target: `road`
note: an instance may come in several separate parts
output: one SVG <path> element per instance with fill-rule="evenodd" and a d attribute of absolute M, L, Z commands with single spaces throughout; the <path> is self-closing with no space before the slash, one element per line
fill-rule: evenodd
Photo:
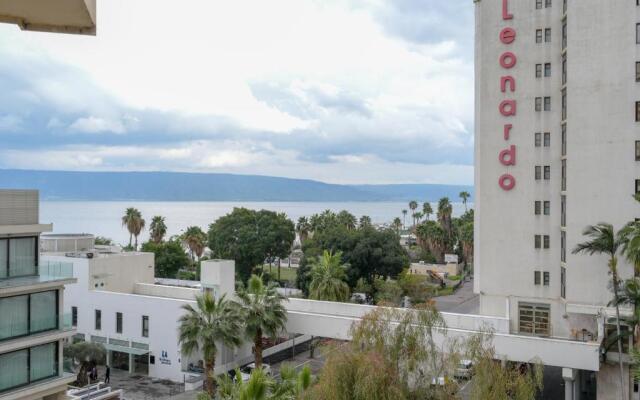
<path fill-rule="evenodd" d="M 465 314 L 479 314 L 479 296 L 473 293 L 473 279 L 471 278 L 464 282 L 460 288 L 453 294 L 448 296 L 443 296 L 434 298 L 437 309 L 442 312 L 447 312 Z"/>

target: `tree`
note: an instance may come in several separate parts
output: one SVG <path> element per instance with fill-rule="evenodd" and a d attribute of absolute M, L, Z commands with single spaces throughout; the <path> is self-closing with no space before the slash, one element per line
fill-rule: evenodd
<path fill-rule="evenodd" d="M 423 202 L 423 213 L 425 216 L 428 221 L 430 217 L 433 213 L 433 210 L 431 205 L 429 202 L 425 202 L 424 204 Z"/>
<path fill-rule="evenodd" d="M 406 209 L 404 209 L 402 210 L 403 218 L 403 229 L 406 228 L 406 216 L 408 212 Z"/>
<path fill-rule="evenodd" d="M 200 227 L 196 226 L 189 226 L 186 230 L 182 236 L 182 240 L 185 246 L 189 249 L 191 256 L 191 261 L 195 264 L 196 259 L 199 259 L 202 255 L 206 246 L 207 236 Z"/>
<path fill-rule="evenodd" d="M 325 250 L 322 257 L 318 257 L 316 261 L 312 264 L 311 273 L 311 281 L 309 288 L 310 298 L 316 300 L 343 302 L 347 301 L 349 297 L 349 287 L 345 281 L 346 277 L 345 266 L 342 262 L 342 252 L 333 253 Z"/>
<path fill-rule="evenodd" d="M 157 243 L 153 241 L 149 241 L 143 244 L 141 250 L 144 252 L 152 252 L 155 256 L 155 276 L 161 278 L 176 278 L 179 270 L 189 265 L 190 263 L 190 258 L 185 252 L 181 242 L 174 238 L 173 238 L 165 242 Z"/>
<path fill-rule="evenodd" d="M 310 231 L 311 227 L 306 217 L 303 216 L 298 219 L 298 221 L 296 225 L 296 231 L 300 239 L 300 243 L 302 246 L 309 236 Z"/>
<path fill-rule="evenodd" d="M 366 215 L 364 215 L 360 217 L 359 222 L 359 226 L 362 230 L 362 228 L 367 228 L 372 227 L 372 221 L 370 217 Z"/>
<path fill-rule="evenodd" d="M 230 213 L 220 218 L 209 226 L 208 243 L 214 257 L 233 259 L 236 263 L 236 270 L 241 280 L 246 282 L 256 266 L 262 266 L 263 262 L 270 257 L 287 257 L 295 237 L 294 224 L 282 214 L 265 210 L 257 211 L 244 208 L 236 208 Z"/>
<path fill-rule="evenodd" d="M 459 237 L 459 241 L 461 245 L 462 249 L 462 253 L 465 263 L 472 262 L 473 258 L 474 246 L 474 227 L 473 222 L 468 222 L 463 224 L 460 228 Z"/>
<path fill-rule="evenodd" d="M 420 245 L 434 256 L 438 262 L 442 262 L 444 259 L 444 255 L 448 247 L 448 239 L 447 234 L 443 228 L 439 224 L 434 221 L 427 221 L 417 227 L 416 234 Z"/>
<path fill-rule="evenodd" d="M 122 218 L 122 226 L 127 228 L 127 229 L 130 234 L 129 244 L 129 248 L 134 248 L 137 252 L 138 246 L 138 237 L 144 228 L 145 226 L 145 221 L 142 216 L 139 210 L 135 208 L 126 208 L 125 214 Z M 135 247 L 132 246 L 132 238 L 135 237 Z"/>
<path fill-rule="evenodd" d="M 76 384 L 80 387 L 86 386 L 88 384 L 87 375 L 93 365 L 95 365 L 104 360 L 106 352 L 104 346 L 101 344 L 93 342 L 87 342 L 84 341 L 72 344 L 64 348 L 65 356 L 70 358 L 75 362 L 80 363 L 80 368 L 77 375 Z"/>
<path fill-rule="evenodd" d="M 452 215 L 453 211 L 451 203 L 447 197 L 444 197 L 439 200 L 437 214 L 437 218 L 441 226 L 446 233 L 448 240 L 452 240 Z"/>
<path fill-rule="evenodd" d="M 240 346 L 241 340 L 239 333 L 242 329 L 242 321 L 237 305 L 227 300 L 224 294 L 216 301 L 208 291 L 203 295 L 197 296 L 195 309 L 191 304 L 185 304 L 181 307 L 186 311 L 179 319 L 179 341 L 182 353 L 186 355 L 190 355 L 202 350 L 205 368 L 205 386 L 207 392 L 212 398 L 215 394 L 215 379 L 213 375 L 215 368 L 215 360 L 218 349 L 217 342 L 230 347 Z"/>
<path fill-rule="evenodd" d="M 397 281 L 387 278 L 387 279 L 379 277 L 374 280 L 373 286 L 375 291 L 374 300 L 377 305 L 387 305 L 396 307 L 401 305 L 402 299 L 403 291 Z"/>
<path fill-rule="evenodd" d="M 262 339 L 264 335 L 274 338 L 286 328 L 287 314 L 283 302 L 287 300 L 286 297 L 278 293 L 277 288 L 274 284 L 264 285 L 262 278 L 255 275 L 252 275 L 248 282 L 247 288 L 242 287 L 237 293 L 241 305 L 243 310 L 243 316 L 245 327 L 245 336 L 254 342 L 255 365 L 260 368 L 262 364 L 262 354 L 263 348 Z"/>
<path fill-rule="evenodd" d="M 415 201 L 413 200 L 409 202 L 409 207 L 412 212 L 413 222 L 413 223 L 414 228 L 416 224 L 415 217 L 415 210 L 417 209 L 418 205 L 419 204 Z"/>
<path fill-rule="evenodd" d="M 400 231 L 402 227 L 402 220 L 401 222 L 400 218 L 396 217 L 393 221 L 392 225 L 397 234 L 400 235 Z"/>
<path fill-rule="evenodd" d="M 165 218 L 161 216 L 154 216 L 150 225 L 150 240 L 157 244 L 161 242 L 166 234 L 167 230 L 167 227 L 165 223 Z"/>
<path fill-rule="evenodd" d="M 355 216 L 347 211 L 345 210 L 341 210 L 337 215 L 338 222 L 345 227 L 350 230 L 355 229 L 357 221 Z"/>
<path fill-rule="evenodd" d="M 572 254 L 585 253 L 589 255 L 600 254 L 604 255 L 608 257 L 607 267 L 612 279 L 612 284 L 614 295 L 613 303 L 615 304 L 616 316 L 616 326 L 618 353 L 622 354 L 621 330 L 620 326 L 619 295 L 619 291 L 618 258 L 617 254 L 622 242 L 622 238 L 614 230 L 613 225 L 606 223 L 600 223 L 600 224 L 589 226 L 584 230 L 583 235 L 591 239 L 579 244 L 574 249 Z M 622 358 L 620 357 L 619 362 L 621 390 L 624 396 L 626 392 L 624 382 L 624 376 Z"/>
<path fill-rule="evenodd" d="M 248 381 L 244 382 L 240 379 L 235 380 L 231 378 L 226 374 L 219 377 L 218 396 L 219 400 L 291 400 L 301 398 L 312 384 L 312 377 L 310 368 L 306 364 L 299 373 L 292 367 L 283 363 L 279 372 L 280 378 L 278 381 L 271 378 L 261 369 L 254 369 Z M 239 374 L 239 369 L 235 372 Z"/>
<path fill-rule="evenodd" d="M 467 210 L 467 202 L 470 197 L 471 197 L 470 193 L 466 191 L 462 191 L 461 193 L 460 191 L 459 197 L 461 198 L 465 208 L 465 213 Z"/>
<path fill-rule="evenodd" d="M 96 238 L 95 236 L 94 244 L 97 245 L 109 246 L 113 245 L 113 240 L 109 238 L 101 236 L 97 236 Z"/>
<path fill-rule="evenodd" d="M 424 215 L 422 212 L 416 212 L 414 215 L 416 219 L 416 222 L 419 223 L 420 223 Z"/>

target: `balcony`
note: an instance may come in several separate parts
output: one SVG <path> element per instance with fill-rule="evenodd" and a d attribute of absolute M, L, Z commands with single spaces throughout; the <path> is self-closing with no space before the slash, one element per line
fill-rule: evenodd
<path fill-rule="evenodd" d="M 44 262 L 37 266 L 23 266 L 10 268 L 10 274 L 14 277 L 0 278 L 0 290 L 5 290 L 20 288 L 27 286 L 47 286 L 47 284 L 74 283 L 73 272 L 73 263 L 55 262 Z"/>

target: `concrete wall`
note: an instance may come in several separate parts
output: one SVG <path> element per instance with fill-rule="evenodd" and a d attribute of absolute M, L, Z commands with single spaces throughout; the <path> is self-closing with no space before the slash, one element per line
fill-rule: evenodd
<path fill-rule="evenodd" d="M 0 225 L 33 225 L 39 223 L 39 192 L 36 190 L 14 190 L 0 189 Z"/>
<path fill-rule="evenodd" d="M 162 297 L 186 300 L 195 300 L 195 297 L 202 292 L 198 289 L 154 284 L 140 283 L 136 283 L 134 291 L 135 294 L 150 296 Z"/>

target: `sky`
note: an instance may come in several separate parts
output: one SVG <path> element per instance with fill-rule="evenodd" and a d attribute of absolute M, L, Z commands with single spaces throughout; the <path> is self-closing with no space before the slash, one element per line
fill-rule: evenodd
<path fill-rule="evenodd" d="M 473 3 L 468 0 L 179 0 L 102 0 L 98 2 L 98 31 L 96 37 L 19 31 L 15 25 L 0 24 L 0 168 L 88 171 L 180 171 L 237 173 L 311 179 L 334 183 L 428 183 L 473 184 Z"/>

